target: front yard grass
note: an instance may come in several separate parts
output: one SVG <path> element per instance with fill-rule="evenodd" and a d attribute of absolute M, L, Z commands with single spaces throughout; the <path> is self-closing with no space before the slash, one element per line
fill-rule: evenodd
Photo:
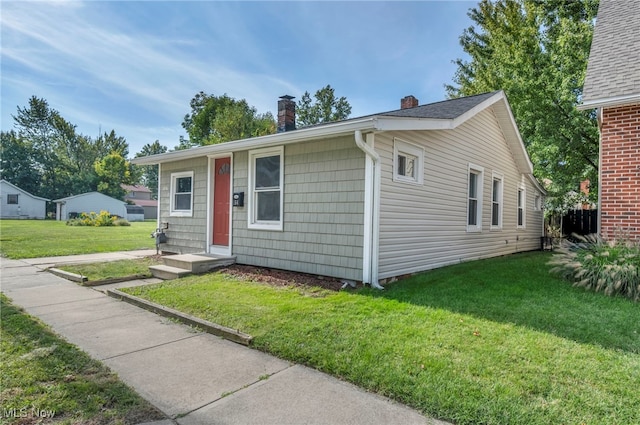
<path fill-rule="evenodd" d="M 58 266 L 59 269 L 87 277 L 89 282 L 110 279 L 127 277 L 131 276 L 146 277 L 151 277 L 149 266 L 161 263 L 153 257 L 146 257 L 144 258 L 129 260 L 122 260 L 107 262 L 71 265 L 66 265 Z"/>
<path fill-rule="evenodd" d="M 40 220 L 0 220 L 0 254 L 8 258 L 18 259 L 70 255 L 155 248 L 155 240 L 149 236 L 156 228 L 156 222 L 132 222 L 131 226 L 121 227 L 84 227 L 66 226 L 66 222 L 62 221 Z"/>
<path fill-rule="evenodd" d="M 461 264 L 424 273 L 390 285 L 383 291 L 368 289 L 338 292 L 296 287 L 281 288 L 250 282 L 242 282 L 220 273 L 186 278 L 151 286 L 126 289 L 129 293 L 253 335 L 255 347 L 292 361 L 308 365 L 414 407 L 426 414 L 461 424 L 640 424 L 640 306 L 626 299 L 585 292 L 549 274 L 549 254 L 528 253 Z"/>
<path fill-rule="evenodd" d="M 0 344 L 0 423 L 13 424 L 57 423 L 64 424 L 134 424 L 165 418 L 162 414 L 123 383 L 103 365 L 75 347 L 54 335 L 47 327 L 10 303 L 6 296 L 0 294 L 0 313 L 2 322 Z"/>

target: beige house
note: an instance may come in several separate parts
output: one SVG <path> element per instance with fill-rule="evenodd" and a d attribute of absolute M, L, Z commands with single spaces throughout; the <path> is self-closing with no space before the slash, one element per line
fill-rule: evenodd
<path fill-rule="evenodd" d="M 202 252 L 235 256 L 238 263 L 269 267 L 361 281 L 377 286 L 386 279 L 459 262 L 539 249 L 543 228 L 543 189 L 532 175 L 533 170 L 503 91 L 421 105 L 412 95 L 402 99 L 400 110 L 288 131 L 295 126 L 295 103 L 286 95 L 279 103 L 277 134 L 133 159 L 139 165 L 159 164 L 159 223 L 166 223 L 168 241 L 161 249 L 182 254 Z"/>

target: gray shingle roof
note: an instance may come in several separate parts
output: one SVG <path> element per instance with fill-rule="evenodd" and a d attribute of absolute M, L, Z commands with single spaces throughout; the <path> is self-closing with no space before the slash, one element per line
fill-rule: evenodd
<path fill-rule="evenodd" d="M 599 7 L 584 87 L 583 96 L 583 102 L 594 102 L 599 100 L 640 94 L 640 3 L 636 0 L 601 0 Z"/>
<path fill-rule="evenodd" d="M 458 117 L 467 112 L 484 101 L 493 96 L 499 92 L 492 92 L 482 94 L 452 99 L 410 108 L 397 110 L 374 115 L 389 116 L 407 118 L 420 118 L 443 119 L 453 119 Z"/>
<path fill-rule="evenodd" d="M 441 119 L 454 119 L 462 115 L 489 98 L 495 95 L 498 91 L 491 92 L 436 102 L 411 108 L 401 109 L 351 118 L 341 121 L 344 122 L 353 121 L 365 118 L 380 116 L 384 116 L 404 118 L 418 118 Z M 333 124 L 336 122 L 326 122 L 303 127 L 299 127 L 298 129 L 324 126 Z"/>

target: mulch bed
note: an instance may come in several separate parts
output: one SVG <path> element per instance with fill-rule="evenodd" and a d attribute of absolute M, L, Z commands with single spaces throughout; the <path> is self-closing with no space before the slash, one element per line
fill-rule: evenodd
<path fill-rule="evenodd" d="M 268 284 L 274 286 L 315 286 L 334 291 L 339 291 L 344 284 L 341 280 L 334 278 L 307 274 L 288 271 L 243 265 L 233 265 L 219 270 L 240 280 L 250 281 Z"/>

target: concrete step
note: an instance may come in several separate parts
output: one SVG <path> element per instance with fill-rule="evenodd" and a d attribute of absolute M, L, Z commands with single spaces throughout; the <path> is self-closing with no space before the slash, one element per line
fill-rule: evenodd
<path fill-rule="evenodd" d="M 164 280 L 168 280 L 175 279 L 191 274 L 190 270 L 170 266 L 166 265 L 154 265 L 148 267 L 153 276 Z"/>
<path fill-rule="evenodd" d="M 183 254 L 179 255 L 163 256 L 163 262 L 168 266 L 183 269 L 195 274 L 204 273 L 208 272 L 216 268 L 230 265 L 235 262 L 235 257 L 216 256 L 205 254 Z"/>

